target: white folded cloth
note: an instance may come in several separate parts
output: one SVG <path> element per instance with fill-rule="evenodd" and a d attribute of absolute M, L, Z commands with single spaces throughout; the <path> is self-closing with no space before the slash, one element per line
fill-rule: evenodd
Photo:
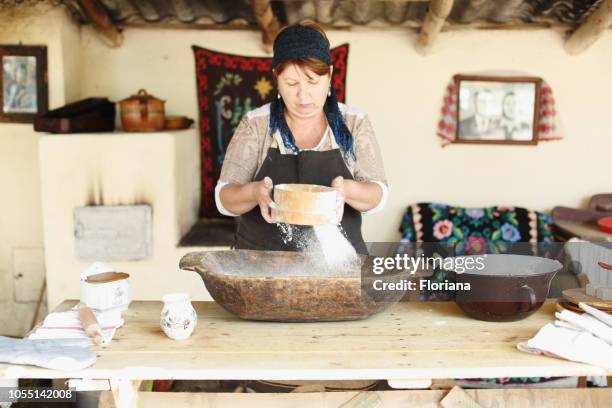
<path fill-rule="evenodd" d="M 612 327 L 612 315 L 609 314 L 598 309 L 592 307 L 584 303 L 579 303 L 579 307 L 586 312 L 611 327 Z"/>
<path fill-rule="evenodd" d="M 521 342 L 516 346 L 519 350 L 536 354 L 543 354 L 598 366 L 612 370 L 612 328 L 609 322 L 609 315 L 586 305 L 580 304 L 581 309 L 586 310 L 586 314 L 582 315 L 566 310 L 554 314 L 559 320 L 547 324 L 531 339 L 526 342 Z"/>
<path fill-rule="evenodd" d="M 561 312 L 556 312 L 555 315 L 557 318 L 581 329 L 589 332 L 610 344 L 612 344 L 612 328 L 598 319 L 587 314 L 584 315 L 580 315 L 574 312 L 568 310 L 564 310 Z"/>
<path fill-rule="evenodd" d="M 76 305 L 72 310 L 61 312 L 50 313 L 43 321 L 43 326 L 49 327 L 68 326 L 76 326 L 80 327 L 81 323 L 78 314 Z M 119 327 L 123 325 L 124 321 L 121 315 L 121 312 L 113 310 L 101 312 L 92 309 L 92 310 L 101 328 L 108 327 Z"/>
<path fill-rule="evenodd" d="M 563 327 L 569 329 L 580 331 L 581 331 L 581 328 L 574 325 L 565 321 L 556 320 L 554 323 L 555 326 L 559 327 Z"/>
<path fill-rule="evenodd" d="M 590 332 L 584 331 L 579 331 L 562 327 L 558 327 L 551 323 L 544 326 L 534 337 L 526 342 L 527 349 L 524 343 L 519 343 L 518 350 L 533 352 L 537 350 L 547 354 L 551 354 L 568 360 L 586 363 L 606 368 L 612 371 L 612 347 L 604 341 L 594 336 Z"/>
<path fill-rule="evenodd" d="M 78 312 L 76 305 L 73 309 L 65 312 L 58 312 L 49 314 L 44 320 L 42 325 L 33 333 L 27 338 L 32 339 L 89 339 L 93 344 L 93 340 L 86 334 L 78 317 Z M 113 310 L 104 312 L 96 311 L 92 311 L 95 315 L 102 332 L 104 345 L 110 343 L 116 332 L 116 330 L 124 324 L 124 320 L 121 315 L 120 311 Z"/>
<path fill-rule="evenodd" d="M 83 329 L 79 328 L 70 328 L 52 329 L 41 327 L 29 336 L 28 339 L 35 339 L 39 340 L 46 339 L 88 339 L 93 345 L 93 339 L 89 337 Z M 114 336 L 116 331 L 116 327 L 111 329 L 102 329 L 103 346 L 109 344 Z"/>

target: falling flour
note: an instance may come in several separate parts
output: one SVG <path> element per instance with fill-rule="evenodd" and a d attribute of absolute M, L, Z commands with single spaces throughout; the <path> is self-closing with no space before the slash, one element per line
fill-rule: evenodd
<path fill-rule="evenodd" d="M 354 248 L 347 238 L 341 226 L 337 225 L 319 225 L 308 228 L 297 227 L 290 224 L 277 223 L 283 242 L 296 249 L 304 252 L 308 254 L 312 261 L 322 273 L 329 273 L 340 274 L 344 271 L 353 270 L 355 263 L 360 260 Z"/>
<path fill-rule="evenodd" d="M 331 266 L 337 267 L 346 265 L 354 261 L 357 257 L 355 249 L 345 236 L 340 226 L 334 225 L 321 225 L 312 227 L 320 245 L 325 260 L 328 265 Z"/>
<path fill-rule="evenodd" d="M 284 244 L 289 244 L 287 243 L 293 242 L 293 229 L 291 224 L 277 223 L 276 222 L 276 226 L 280 229 L 281 233 L 281 237 L 283 241 Z"/>

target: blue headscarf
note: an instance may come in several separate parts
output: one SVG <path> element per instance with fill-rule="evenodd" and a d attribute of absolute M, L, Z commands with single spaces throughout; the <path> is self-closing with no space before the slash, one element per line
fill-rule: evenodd
<path fill-rule="evenodd" d="M 298 58 L 312 58 L 320 60 L 331 66 L 331 58 L 329 46 L 324 37 L 317 31 L 311 28 L 300 26 L 292 26 L 281 31 L 275 40 L 274 47 L 273 68 L 277 67 L 280 63 Z M 353 145 L 353 138 L 345 123 L 339 108 L 335 92 L 332 86 L 323 109 L 330 127 L 334 135 L 336 141 L 346 159 L 350 154 L 354 160 L 355 156 Z M 270 121 L 270 127 L 272 135 L 278 129 L 286 147 L 292 150 L 295 154 L 300 153 L 294 137 L 286 122 L 284 111 L 285 107 L 282 98 L 274 98 L 271 104 Z"/>

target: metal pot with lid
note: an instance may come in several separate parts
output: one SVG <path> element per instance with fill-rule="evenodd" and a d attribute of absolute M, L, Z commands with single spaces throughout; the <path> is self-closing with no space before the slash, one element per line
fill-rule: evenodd
<path fill-rule="evenodd" d="M 120 106 L 122 126 L 125 131 L 144 132 L 150 132 L 162 130 L 164 128 L 165 112 L 165 101 L 158 98 L 148 93 L 145 89 L 140 89 L 138 93 L 124 99 L 119 102 Z"/>

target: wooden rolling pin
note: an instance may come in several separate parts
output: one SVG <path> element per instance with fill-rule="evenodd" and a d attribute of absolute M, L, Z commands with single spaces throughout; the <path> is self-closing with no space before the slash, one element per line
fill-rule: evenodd
<path fill-rule="evenodd" d="M 80 303 L 78 309 L 78 316 L 82 326 L 88 336 L 92 338 L 95 344 L 99 346 L 104 346 L 104 341 L 101 329 L 99 325 L 96 317 L 92 310 L 84 304 Z"/>

